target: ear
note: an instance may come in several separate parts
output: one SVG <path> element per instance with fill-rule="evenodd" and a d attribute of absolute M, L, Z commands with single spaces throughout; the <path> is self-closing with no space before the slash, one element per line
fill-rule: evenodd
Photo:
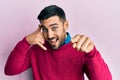
<path fill-rule="evenodd" d="M 67 20 L 66 22 L 65 20 L 64 25 L 65 30 L 67 30 L 69 25 Z"/>

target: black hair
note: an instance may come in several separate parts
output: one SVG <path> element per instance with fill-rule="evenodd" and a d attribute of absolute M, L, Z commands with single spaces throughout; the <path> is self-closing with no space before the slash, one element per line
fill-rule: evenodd
<path fill-rule="evenodd" d="M 53 16 L 57 16 L 62 20 L 64 21 L 62 22 L 66 21 L 66 17 L 65 13 L 63 9 L 55 5 L 51 5 L 46 7 L 40 12 L 40 13 L 37 18 L 40 22 L 41 21 L 49 18 Z"/>

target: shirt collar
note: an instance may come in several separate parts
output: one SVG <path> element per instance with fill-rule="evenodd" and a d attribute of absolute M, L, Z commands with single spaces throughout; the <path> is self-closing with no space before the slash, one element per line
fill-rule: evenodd
<path fill-rule="evenodd" d="M 65 40 L 64 39 L 64 44 L 68 44 L 71 40 L 71 37 L 69 33 L 67 31 L 67 36 Z"/>

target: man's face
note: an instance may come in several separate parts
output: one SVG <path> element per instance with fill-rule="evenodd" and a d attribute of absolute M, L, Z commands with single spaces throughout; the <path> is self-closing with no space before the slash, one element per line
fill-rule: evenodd
<path fill-rule="evenodd" d="M 61 21 L 60 18 L 57 16 L 53 16 L 49 18 L 42 21 L 41 22 L 41 23 L 43 34 L 45 38 L 53 49 L 58 49 L 60 46 L 64 41 L 66 37 L 66 31 L 68 26 L 68 22 L 66 21 L 63 23 L 62 19 Z"/>

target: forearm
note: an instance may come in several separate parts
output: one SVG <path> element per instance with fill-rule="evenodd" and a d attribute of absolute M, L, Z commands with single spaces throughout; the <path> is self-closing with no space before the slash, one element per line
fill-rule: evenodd
<path fill-rule="evenodd" d="M 86 54 L 86 57 L 84 69 L 87 75 L 90 80 L 112 80 L 112 77 L 108 67 L 104 60 L 102 58 L 100 54 L 96 49 L 95 46 L 94 48 L 90 53 Z"/>
<path fill-rule="evenodd" d="M 17 74 L 21 72 L 30 65 L 27 64 L 26 66 L 24 66 L 26 62 L 26 59 L 29 57 L 26 57 L 27 55 L 28 50 L 30 45 L 29 44 L 26 40 L 25 38 L 17 44 L 10 54 L 8 58 L 7 62 L 5 66 L 5 74 L 10 75 L 12 75 Z"/>

